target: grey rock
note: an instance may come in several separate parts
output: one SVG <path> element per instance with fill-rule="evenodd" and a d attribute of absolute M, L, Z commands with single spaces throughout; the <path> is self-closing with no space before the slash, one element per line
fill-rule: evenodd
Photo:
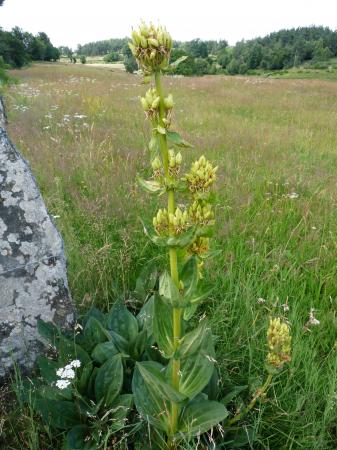
<path fill-rule="evenodd" d="M 67 282 L 66 265 L 62 239 L 48 213 L 28 163 L 21 155 L 9 139 L 5 128 L 6 118 L 4 107 L 0 99 L 0 377 L 6 375 L 16 361 L 25 371 L 32 367 L 43 346 L 36 325 L 39 318 L 57 324 L 63 328 L 70 327 L 74 320 L 74 311 Z"/>

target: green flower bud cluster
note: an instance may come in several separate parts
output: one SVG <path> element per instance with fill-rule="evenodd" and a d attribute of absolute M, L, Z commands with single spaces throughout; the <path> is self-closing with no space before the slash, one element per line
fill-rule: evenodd
<path fill-rule="evenodd" d="M 216 179 L 216 172 L 219 167 L 213 167 L 211 163 L 207 160 L 203 154 L 198 160 L 192 163 L 191 169 L 189 173 L 185 175 L 185 180 L 188 182 L 190 191 L 194 193 L 207 191 L 209 189 Z"/>
<path fill-rule="evenodd" d="M 192 223 L 202 225 L 204 226 L 209 225 L 214 225 L 214 213 L 211 204 L 204 200 L 195 200 L 189 209 L 189 217 Z"/>
<path fill-rule="evenodd" d="M 208 237 L 201 237 L 203 236 L 199 237 L 190 245 L 188 249 L 188 253 L 200 256 L 201 255 L 207 253 L 209 250 L 209 245 L 210 241 Z"/>
<path fill-rule="evenodd" d="M 180 211 L 182 210 L 178 207 L 177 207 L 174 214 L 169 214 L 169 225 L 173 227 L 175 236 L 176 235 L 178 235 L 187 229 L 189 224 L 188 216 L 188 212 L 186 210 L 184 211 Z"/>
<path fill-rule="evenodd" d="M 162 176 L 162 166 L 160 158 L 157 156 L 151 161 L 151 165 L 153 170 L 153 174 L 154 178 L 158 178 Z"/>
<path fill-rule="evenodd" d="M 150 74 L 166 67 L 169 59 L 172 47 L 172 38 L 165 28 L 160 26 L 156 27 L 151 23 L 149 27 L 142 21 L 138 31 L 132 30 L 132 43 L 129 43 L 130 50 L 137 61 L 140 67 L 145 73 Z"/>
<path fill-rule="evenodd" d="M 156 215 L 153 219 L 153 225 L 156 231 L 159 235 L 166 236 L 169 234 L 169 229 L 173 230 L 174 234 L 178 235 L 184 231 L 188 228 L 188 215 L 187 211 L 183 211 L 178 207 L 177 207 L 174 214 L 170 213 L 169 215 L 166 209 L 159 209 Z"/>
<path fill-rule="evenodd" d="M 146 92 L 145 97 L 140 97 L 141 104 L 145 113 L 148 118 L 158 120 L 159 115 L 160 97 L 157 92 L 155 88 L 151 88 Z M 167 116 L 162 119 L 166 128 L 171 124 L 171 113 L 173 106 L 173 98 L 171 93 L 163 100 L 164 104 L 165 114 Z"/>
<path fill-rule="evenodd" d="M 159 235 L 166 235 L 168 234 L 169 224 L 169 218 L 167 210 L 165 208 L 163 209 L 159 209 L 156 215 L 153 219 L 153 225 L 156 231 Z"/>
<path fill-rule="evenodd" d="M 158 116 L 159 111 L 160 97 L 157 93 L 156 89 L 155 88 L 151 88 L 146 92 L 145 97 L 141 97 L 140 100 L 143 108 L 148 118 L 153 118 L 157 116 Z"/>
<path fill-rule="evenodd" d="M 180 169 L 182 161 L 182 156 L 180 152 L 179 151 L 176 155 L 173 149 L 171 149 L 168 151 L 169 157 L 169 172 L 171 176 L 173 176 L 177 175 L 180 171 Z"/>
<path fill-rule="evenodd" d="M 283 323 L 279 317 L 274 319 L 270 319 L 270 324 L 267 332 L 267 336 L 268 344 L 270 351 L 267 356 L 267 364 L 277 369 L 282 369 L 284 364 L 291 361 L 291 339 L 289 327 L 284 321 Z"/>

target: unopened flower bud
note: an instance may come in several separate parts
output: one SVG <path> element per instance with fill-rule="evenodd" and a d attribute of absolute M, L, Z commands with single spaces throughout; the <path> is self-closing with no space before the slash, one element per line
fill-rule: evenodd
<path fill-rule="evenodd" d="M 174 105 L 173 98 L 172 94 L 169 94 L 164 100 L 164 104 L 166 109 L 172 109 Z"/>
<path fill-rule="evenodd" d="M 156 157 L 152 160 L 151 165 L 153 170 L 156 171 L 160 170 L 161 168 L 161 162 L 159 158 L 160 157 Z"/>
<path fill-rule="evenodd" d="M 147 98 L 141 97 L 140 99 L 142 106 L 144 110 L 144 111 L 148 111 L 149 109 L 149 105 L 146 99 Z"/>
<path fill-rule="evenodd" d="M 175 157 L 176 163 L 177 165 L 181 165 L 182 161 L 182 156 L 180 152 L 178 152 Z"/>
<path fill-rule="evenodd" d="M 157 48 L 159 44 L 158 43 L 157 39 L 152 38 L 148 38 L 148 44 L 153 47 L 156 47 Z"/>
<path fill-rule="evenodd" d="M 157 96 L 152 103 L 151 107 L 153 108 L 151 109 L 157 109 L 159 105 L 160 101 L 160 97 L 158 96 Z"/>

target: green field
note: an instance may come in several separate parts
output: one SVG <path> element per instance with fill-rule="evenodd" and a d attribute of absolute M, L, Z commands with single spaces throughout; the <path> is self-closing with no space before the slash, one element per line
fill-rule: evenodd
<path fill-rule="evenodd" d="M 217 238 L 214 246 L 223 252 L 209 267 L 208 278 L 215 288 L 211 299 L 205 305 L 217 342 L 217 358 L 224 390 L 229 380 L 236 385 L 250 384 L 251 392 L 246 393 L 246 401 L 265 378 L 266 332 L 270 312 L 277 313 L 289 319 L 293 338 L 293 352 L 291 365 L 276 378 L 267 396 L 243 422 L 256 430 L 257 440 L 245 448 L 279 450 L 327 450 L 336 448 L 337 430 L 337 266 L 336 262 L 337 248 L 337 82 L 311 79 L 284 79 L 245 77 L 206 76 L 201 78 L 165 78 L 165 87 L 176 99 L 173 124 L 196 149 L 184 152 L 186 171 L 193 158 L 202 153 L 219 165 L 217 189 Z M 107 309 L 118 295 L 129 295 L 143 264 L 157 252 L 143 234 L 140 215 L 150 221 L 157 207 L 138 187 L 135 181 L 136 172 L 148 176 L 148 157 L 146 146 L 150 133 L 137 97 L 144 92 L 140 77 L 117 70 L 60 64 L 56 65 L 37 65 L 12 73 L 21 81 L 6 92 L 10 136 L 31 164 L 48 207 L 64 237 L 69 266 L 69 277 L 72 294 L 79 308 L 87 308 L 92 304 Z M 11 412 L 5 423 L 5 437 L 13 439 L 8 449 L 34 448 L 47 449 L 56 448 L 47 437 L 22 416 L 18 427 Z M 320 325 L 307 325 L 311 308 Z M 36 436 L 37 447 L 29 447 L 33 432 Z"/>

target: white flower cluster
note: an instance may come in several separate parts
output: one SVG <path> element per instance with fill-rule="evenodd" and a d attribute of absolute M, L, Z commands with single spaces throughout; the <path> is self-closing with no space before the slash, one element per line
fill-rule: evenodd
<path fill-rule="evenodd" d="M 59 389 L 63 389 L 67 388 L 70 384 L 70 380 L 75 378 L 75 371 L 74 369 L 78 368 L 81 366 L 81 362 L 78 360 L 74 360 L 65 366 L 65 367 L 57 369 L 56 373 L 59 378 L 60 376 L 60 379 L 56 381 L 56 385 Z"/>

